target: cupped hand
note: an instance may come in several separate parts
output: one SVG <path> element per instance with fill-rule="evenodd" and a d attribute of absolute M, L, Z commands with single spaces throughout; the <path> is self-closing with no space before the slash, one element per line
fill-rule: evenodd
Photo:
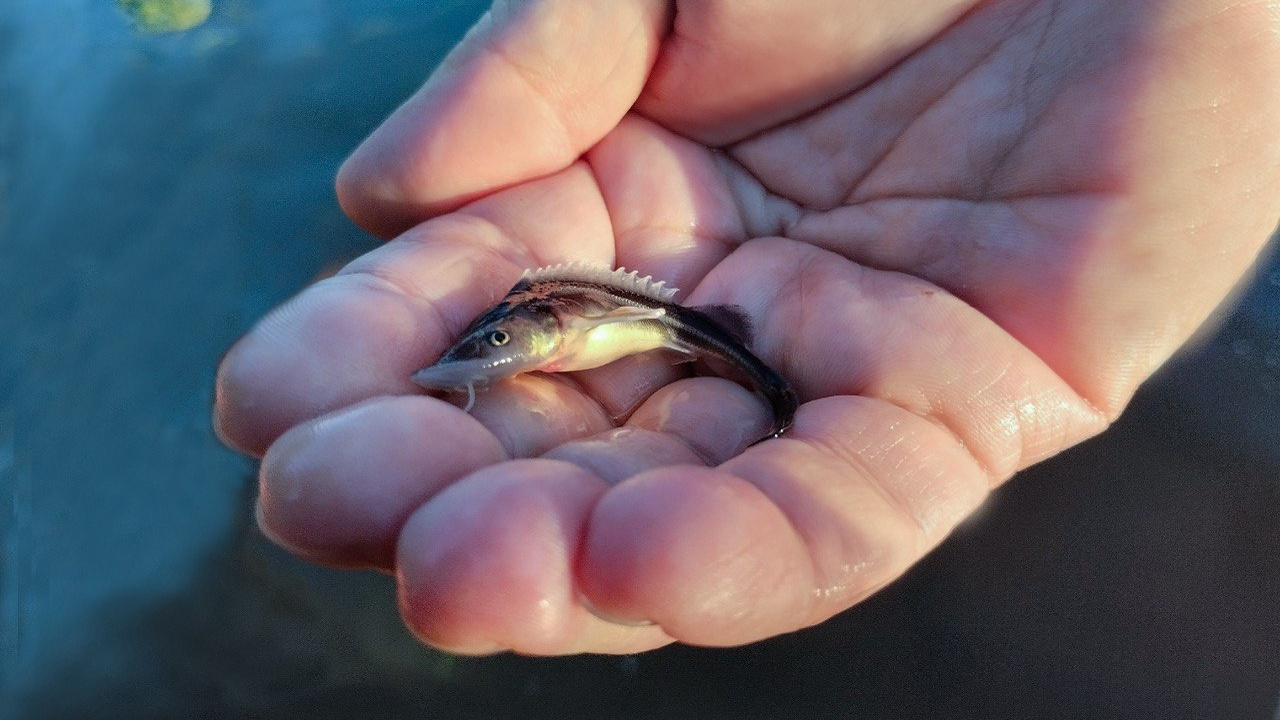
<path fill-rule="evenodd" d="M 1136 0 L 692 2 L 549 0 L 501 5 L 487 14 L 424 86 L 351 157 L 337 181 L 343 208 L 369 231 L 395 238 L 272 313 L 230 351 L 219 373 L 216 426 L 229 445 L 263 458 L 259 512 L 264 531 L 315 561 L 395 572 L 405 622 L 427 643 L 460 652 L 634 652 L 671 642 L 734 645 L 808 626 L 841 611 L 902 574 L 1014 472 L 1103 430 L 1143 380 L 1187 338 L 1249 267 L 1279 212 L 1280 20 L 1266 3 Z M 686 288 L 685 304 L 738 303 L 754 318 L 757 351 L 795 384 L 804 402 L 787 436 L 751 445 L 768 427 L 765 405 L 745 388 L 640 356 L 571 377 L 530 375 L 497 384 L 465 415 L 450 398 L 427 397 L 408 380 L 510 287 L 523 268 L 569 261 L 626 266 Z"/>

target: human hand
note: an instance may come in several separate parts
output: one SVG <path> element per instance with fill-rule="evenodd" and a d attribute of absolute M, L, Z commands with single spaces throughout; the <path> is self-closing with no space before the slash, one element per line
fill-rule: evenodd
<path fill-rule="evenodd" d="M 592 3 L 548 0 L 495 8 L 423 87 L 358 150 L 339 175 L 339 195 L 349 215 L 376 234 L 398 237 L 276 310 L 230 351 L 219 373 L 216 424 L 226 442 L 263 459 L 260 522 L 280 542 L 315 561 L 395 572 L 406 623 L 426 642 L 460 652 L 635 652 L 677 640 L 710 646 L 742 643 L 822 622 L 902 574 L 1010 475 L 1105 428 L 1140 384 L 1200 324 L 1252 261 L 1279 213 L 1280 22 L 1267 5 L 1201 1 L 811 2 Z M 689 290 L 685 304 L 738 303 L 755 318 L 758 352 L 795 384 L 805 402 L 786 437 L 747 447 L 768 425 L 764 404 L 742 388 L 717 378 L 684 378 L 659 359 L 636 357 L 570 378 L 526 375 L 480 394 L 472 415 L 420 393 L 408 379 L 509 288 L 522 268 L 575 260 L 635 268 Z"/>

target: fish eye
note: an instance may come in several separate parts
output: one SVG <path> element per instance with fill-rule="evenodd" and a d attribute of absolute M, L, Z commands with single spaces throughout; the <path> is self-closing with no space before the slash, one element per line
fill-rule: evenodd
<path fill-rule="evenodd" d="M 492 346 L 499 347 L 507 344 L 510 340 L 510 335 L 508 332 L 499 329 L 491 332 L 488 336 L 488 341 Z"/>

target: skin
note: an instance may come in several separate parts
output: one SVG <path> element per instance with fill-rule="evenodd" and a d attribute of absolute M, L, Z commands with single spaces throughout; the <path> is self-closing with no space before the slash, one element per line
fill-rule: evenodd
<path fill-rule="evenodd" d="M 546 1 L 496 5 L 423 86 L 356 151 L 338 175 L 338 197 L 356 223 L 392 240 L 273 312 L 229 352 L 219 372 L 215 424 L 228 445 L 263 458 L 259 515 L 264 531 L 307 558 L 395 573 L 405 622 L 426 643 L 463 653 L 635 652 L 672 642 L 732 646 L 819 623 L 897 578 L 1014 473 L 1107 428 L 1143 381 L 1199 327 L 1249 268 L 1280 214 L 1280 17 L 1268 3 L 1191 0 L 730 2 Z M 804 402 L 788 437 L 746 447 L 768 424 L 765 408 L 746 390 L 718 378 L 684 378 L 662 359 L 637 357 L 570 377 L 525 376 L 482 393 L 472 414 L 416 392 L 408 376 L 440 353 L 528 267 L 574 260 L 624 265 L 684 288 L 683 302 L 741 304 L 754 318 L 759 354 L 794 382 Z"/>

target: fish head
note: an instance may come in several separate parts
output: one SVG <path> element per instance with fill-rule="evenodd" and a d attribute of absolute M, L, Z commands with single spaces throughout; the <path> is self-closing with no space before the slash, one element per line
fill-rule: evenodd
<path fill-rule="evenodd" d="M 554 356 L 561 342 L 561 329 L 555 313 L 546 305 L 521 303 L 513 305 L 499 305 L 472 323 L 463 334 L 460 340 L 443 354 L 434 364 L 418 371 L 412 376 L 413 381 L 427 388 L 443 390 L 460 390 L 536 369 Z"/>

